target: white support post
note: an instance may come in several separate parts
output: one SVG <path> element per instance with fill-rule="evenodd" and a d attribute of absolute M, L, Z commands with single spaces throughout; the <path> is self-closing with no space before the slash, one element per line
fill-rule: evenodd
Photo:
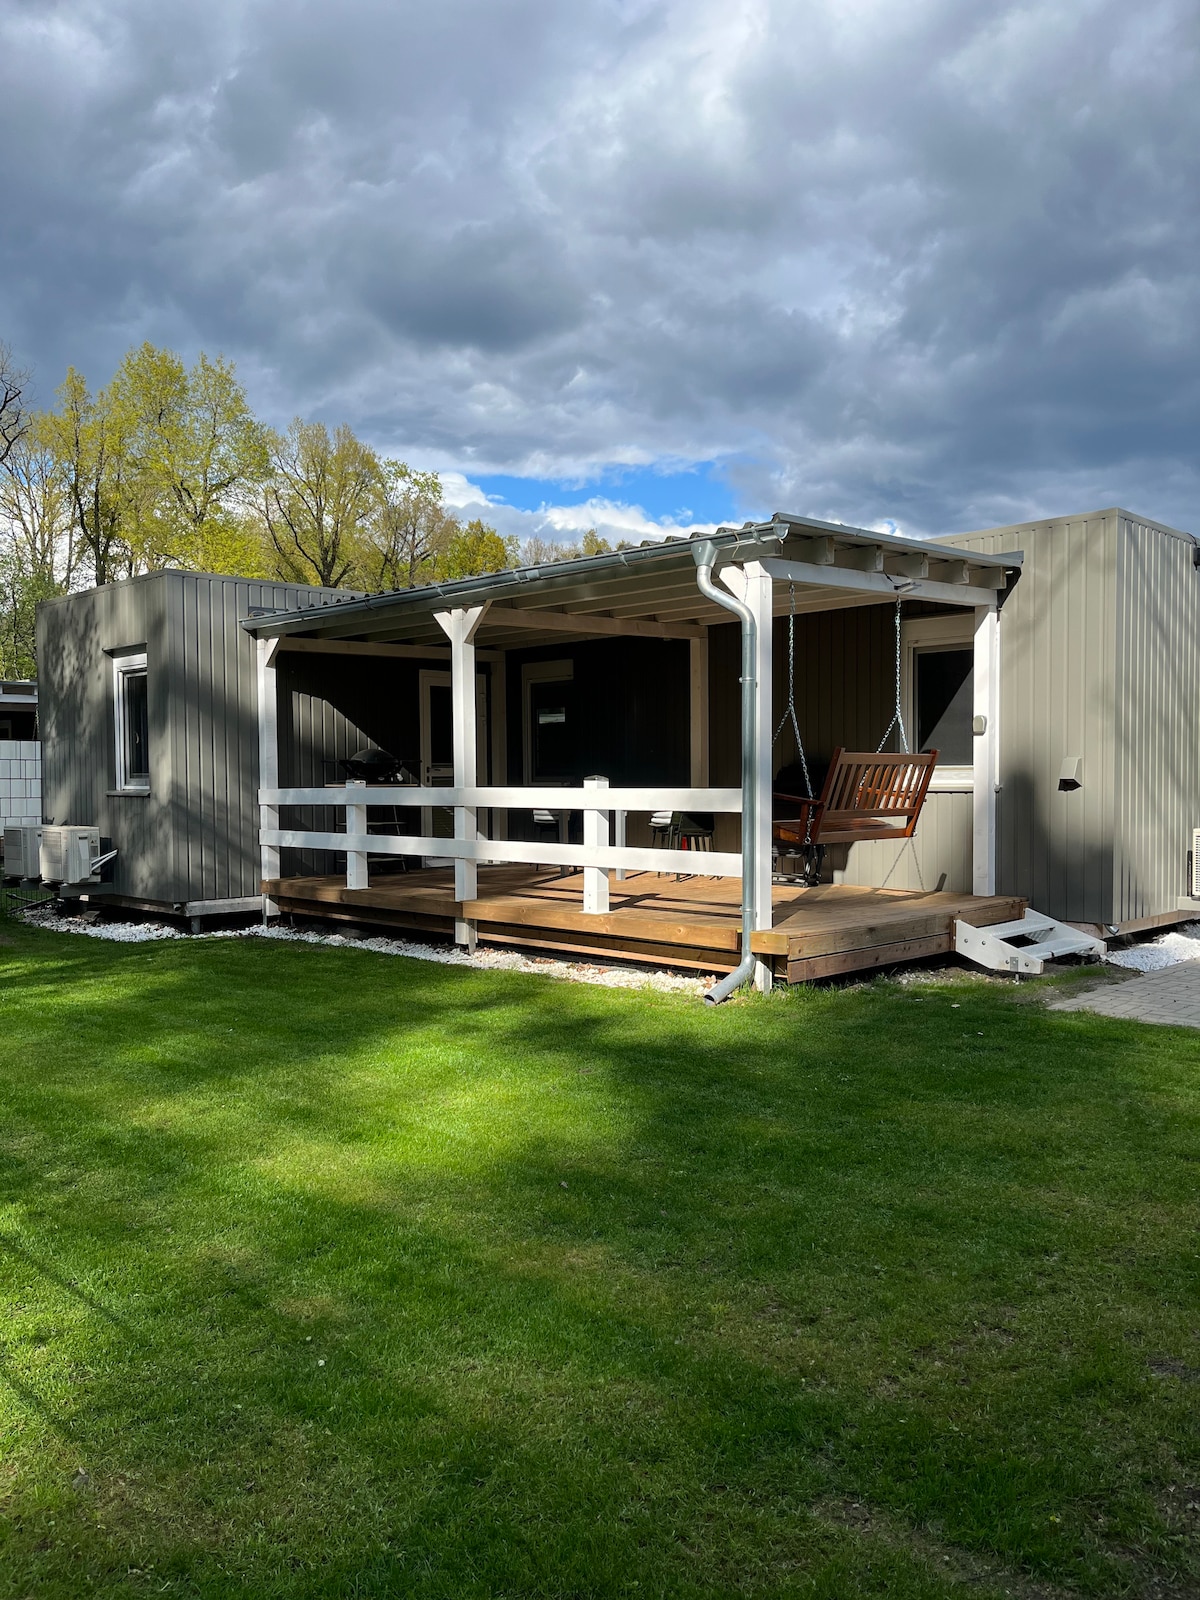
<path fill-rule="evenodd" d="M 584 867 L 583 908 L 585 913 L 601 914 L 609 911 L 609 877 L 605 868 Z M 597 810 L 585 810 L 583 814 L 583 838 L 585 847 L 607 846 L 609 841 L 609 812 Z M 607 790 L 609 785 L 606 777 L 593 776 L 584 779 L 583 787 L 588 790 Z"/>
<path fill-rule="evenodd" d="M 975 608 L 973 694 L 973 892 L 978 895 L 992 895 L 996 893 L 997 793 L 999 777 L 999 613 L 995 604 Z"/>
<path fill-rule="evenodd" d="M 756 928 L 769 931 L 773 924 L 772 886 L 773 726 L 773 579 L 762 562 L 746 562 L 743 567 L 729 566 L 720 571 L 720 579 L 754 611 L 756 626 L 756 739 L 757 769 L 755 882 Z M 772 985 L 771 967 L 760 959 L 756 964 L 754 984 L 762 992 L 769 992 Z"/>
<path fill-rule="evenodd" d="M 500 649 L 490 663 L 491 759 L 491 782 L 499 786 L 507 786 L 507 653 Z M 508 838 L 508 812 L 504 808 L 492 811 L 491 834 L 493 838 Z"/>
<path fill-rule="evenodd" d="M 757 750 L 758 762 L 756 882 L 759 930 L 770 930 L 773 924 L 772 872 L 773 749 L 773 581 L 760 562 L 746 563 L 746 600 L 755 612 L 757 627 Z M 772 983 L 772 968 L 761 960 L 756 964 L 755 985 L 760 992 L 769 993 Z"/>
<path fill-rule="evenodd" d="M 259 752 L 259 786 L 265 789 L 277 789 L 279 785 L 277 678 L 274 662 L 278 639 L 261 639 L 257 640 L 257 685 Z M 280 878 L 280 851 L 278 847 L 260 844 L 260 875 L 263 882 Z M 272 805 L 260 805 L 260 831 L 273 831 L 279 828 L 279 807 Z M 263 916 L 278 914 L 278 905 L 263 893 Z"/>
<path fill-rule="evenodd" d="M 436 619 L 450 640 L 451 654 L 454 782 L 456 788 L 473 787 L 477 782 L 478 742 L 478 711 L 474 636 L 488 608 L 486 604 L 436 613 Z M 478 898 L 477 866 L 474 861 L 455 859 L 455 900 L 461 904 Z M 478 840 L 477 810 L 473 807 L 455 806 L 455 839 Z M 474 949 L 476 929 L 473 922 L 460 918 L 455 921 L 455 941 Z"/>
<path fill-rule="evenodd" d="M 709 736 L 708 641 L 707 632 L 703 638 L 690 640 L 690 780 L 693 787 L 704 787 L 708 785 L 709 763 Z"/>
<path fill-rule="evenodd" d="M 365 889 L 369 887 L 368 870 L 368 859 L 365 853 L 347 850 L 347 889 Z M 367 831 L 367 808 L 364 804 L 348 804 L 346 808 L 346 831 L 348 835 L 365 835 Z M 366 781 L 347 779 L 346 789 L 366 788 Z"/>
<path fill-rule="evenodd" d="M 613 838 L 613 843 L 616 848 L 624 849 L 627 841 L 627 810 L 619 809 L 612 812 Z M 624 881 L 626 875 L 626 869 L 622 867 L 613 870 L 612 876 L 617 882 Z"/>

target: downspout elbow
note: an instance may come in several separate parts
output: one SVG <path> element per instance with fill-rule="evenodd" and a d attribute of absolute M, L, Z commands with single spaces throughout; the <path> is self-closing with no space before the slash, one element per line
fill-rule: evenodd
<path fill-rule="evenodd" d="M 751 946 L 757 919 L 755 858 L 757 841 L 756 808 L 756 668 L 757 625 L 753 609 L 729 591 L 716 585 L 712 577 L 716 550 L 710 542 L 701 541 L 694 550 L 698 588 L 705 597 L 737 617 L 741 625 L 742 651 L 742 893 L 743 915 L 741 959 L 736 968 L 706 993 L 705 1003 L 716 1007 L 755 976 L 756 961 Z"/>

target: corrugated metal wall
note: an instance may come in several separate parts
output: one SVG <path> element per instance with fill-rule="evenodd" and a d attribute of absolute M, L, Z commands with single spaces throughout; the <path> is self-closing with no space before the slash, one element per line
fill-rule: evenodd
<path fill-rule="evenodd" d="M 120 894 L 141 899 L 174 898 L 170 822 L 171 765 L 163 735 L 170 695 L 170 678 L 164 628 L 163 579 L 157 576 L 109 586 L 39 606 L 37 632 L 43 763 L 43 820 L 47 823 L 93 825 L 120 850 L 114 866 L 115 885 Z M 149 795 L 111 795 L 115 780 L 111 661 L 105 651 L 144 645 L 147 653 L 150 726 L 160 734 L 150 742 L 151 788 Z"/>
<path fill-rule="evenodd" d="M 997 885 L 1000 892 L 1025 895 L 1039 910 L 1074 922 L 1112 921 L 1115 785 L 1117 653 L 1114 622 L 1118 579 L 1116 519 L 1112 512 L 1026 524 L 953 538 L 950 544 L 990 553 L 1024 550 L 1023 573 L 1000 613 L 1000 752 Z M 1082 788 L 1070 793 L 1057 790 L 1062 760 L 1070 754 L 1083 757 Z"/>
<path fill-rule="evenodd" d="M 256 645 L 239 623 L 254 608 L 293 609 L 334 599 L 335 591 L 166 571 L 51 602 L 38 610 L 38 647 L 43 725 L 43 816 L 47 822 L 93 824 L 118 848 L 114 885 L 119 896 L 171 904 L 254 895 L 258 892 Z M 115 776 L 111 651 L 144 645 L 147 654 L 151 781 L 148 795 L 113 795 Z"/>
<path fill-rule="evenodd" d="M 1186 868 L 1192 828 L 1200 825 L 1200 572 L 1192 567 L 1192 544 L 1155 525 L 1120 512 L 1116 534 L 1118 587 L 1116 634 L 1118 660 L 1116 806 L 1114 849 L 1115 906 L 1112 921 L 1122 922 L 1175 910 L 1179 897 L 1188 893 Z"/>
<path fill-rule="evenodd" d="M 973 799 L 970 793 L 928 793 L 913 839 L 899 843 L 879 842 L 856 844 L 846 852 L 845 866 L 839 866 L 833 850 L 829 853 L 827 875 L 835 882 L 888 888 L 971 893 L 972 887 L 973 849 Z"/>

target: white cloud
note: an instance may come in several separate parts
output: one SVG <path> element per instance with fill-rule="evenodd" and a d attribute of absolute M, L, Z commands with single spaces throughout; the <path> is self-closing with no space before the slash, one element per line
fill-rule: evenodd
<path fill-rule="evenodd" d="M 464 472 L 600 479 L 613 465 L 741 459 L 734 481 L 748 513 L 778 507 L 931 531 L 1120 498 L 1176 523 L 1198 523 L 1200 403 L 1200 103 L 1194 0 L 996 0 L 739 0 L 449 0 L 419 8 L 372 0 L 7 0 L 0 28 L 0 330 L 51 390 L 70 361 L 101 382 L 139 337 L 232 355 L 273 421 L 301 412 L 347 421 L 393 453 Z M 596 502 L 595 518 L 641 527 L 639 508 Z"/>
<path fill-rule="evenodd" d="M 714 531 L 719 524 L 651 517 L 639 506 L 596 496 L 571 505 L 543 505 L 534 511 L 513 507 L 498 497 L 489 495 L 462 474 L 447 471 L 441 475 L 444 503 L 465 521 L 477 516 L 496 528 L 503 536 L 515 535 L 522 540 L 537 536 L 550 543 L 574 544 L 591 528 L 614 544 L 622 539 L 636 543 L 646 539 L 657 540 L 677 532 Z"/>

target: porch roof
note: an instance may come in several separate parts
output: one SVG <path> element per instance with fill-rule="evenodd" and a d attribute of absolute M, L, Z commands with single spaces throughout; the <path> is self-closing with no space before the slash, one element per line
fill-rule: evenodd
<path fill-rule="evenodd" d="M 791 603 L 787 585 L 794 584 L 797 612 L 892 602 L 898 597 L 970 606 L 994 600 L 1020 570 L 1021 553 L 989 555 L 808 518 L 776 513 L 770 521 L 648 542 L 632 549 L 347 600 L 309 610 L 249 617 L 242 625 L 256 636 L 366 643 L 445 644 L 435 612 L 489 602 L 478 642 L 500 648 L 545 644 L 549 635 L 600 638 L 611 634 L 674 638 L 698 637 L 709 626 L 729 622 L 729 614 L 701 595 L 695 577 L 697 544 L 707 542 L 714 548 L 717 569 L 734 561 L 765 561 L 776 580 L 776 609 L 785 611 Z"/>

